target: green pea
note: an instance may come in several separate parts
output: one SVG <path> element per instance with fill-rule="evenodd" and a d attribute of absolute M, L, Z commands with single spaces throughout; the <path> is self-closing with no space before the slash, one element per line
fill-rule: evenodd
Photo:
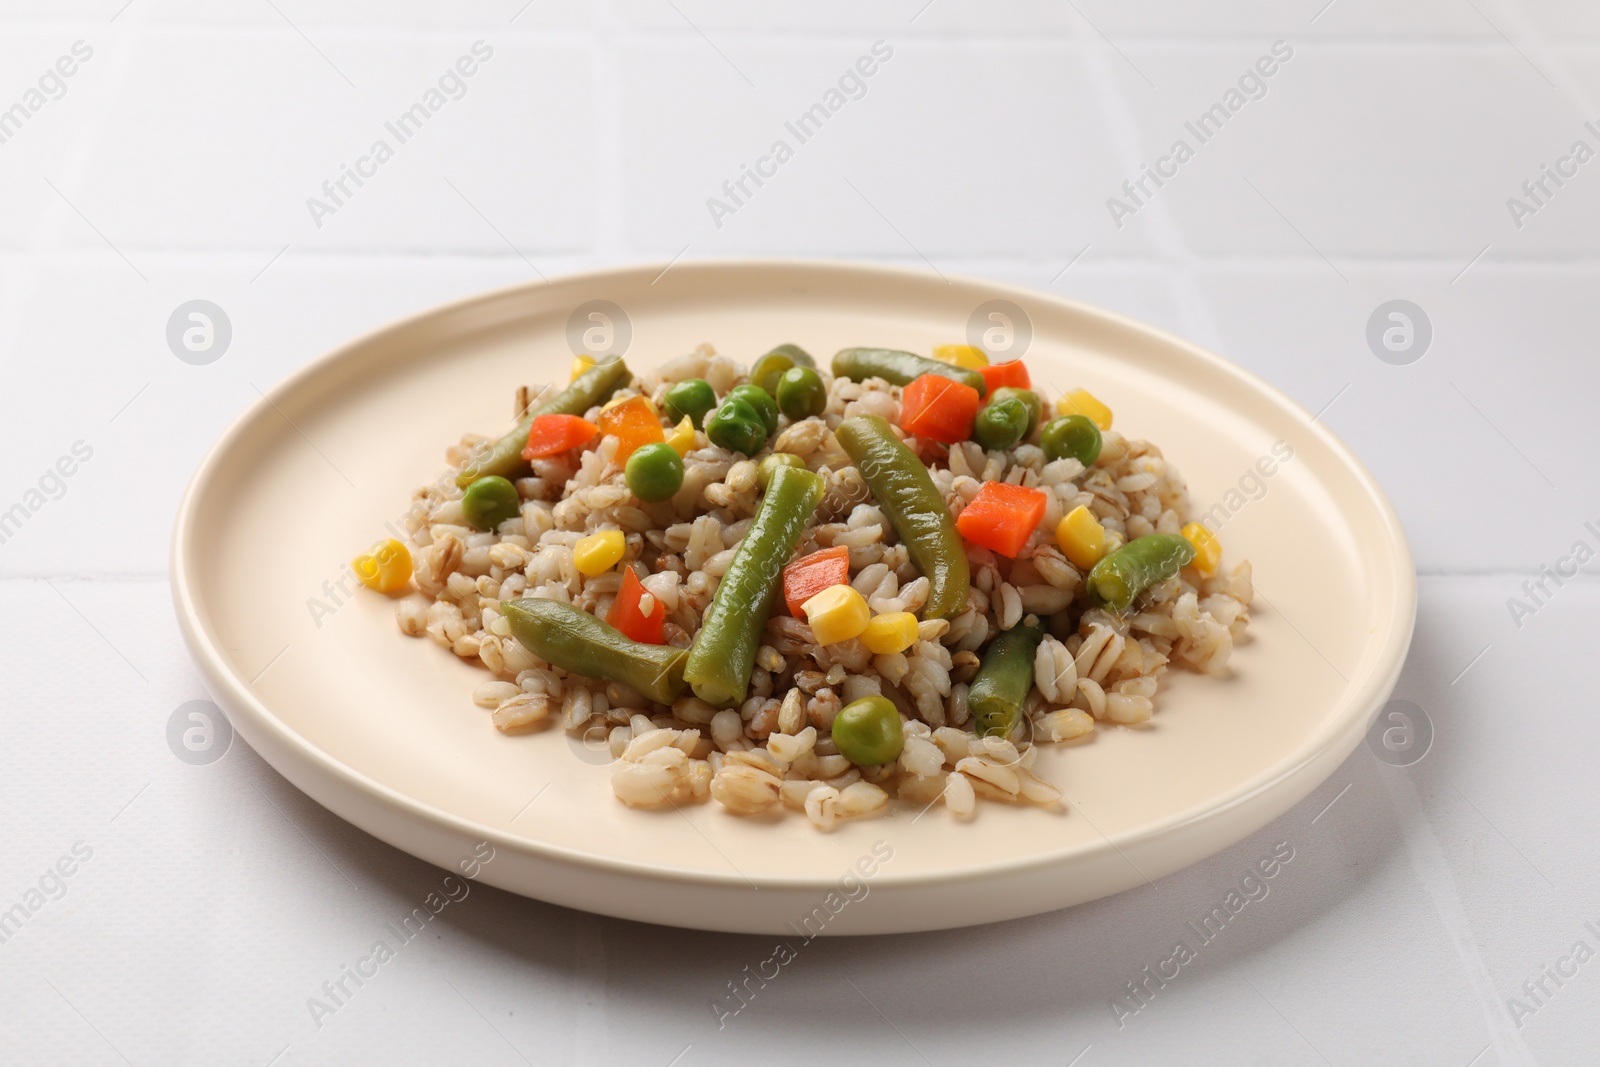
<path fill-rule="evenodd" d="M 777 403 L 783 414 L 796 421 L 819 415 L 824 411 L 827 403 L 827 390 L 820 375 L 813 368 L 795 367 L 783 373 L 778 380 L 776 390 Z"/>
<path fill-rule="evenodd" d="M 520 515 L 521 499 L 516 487 L 506 478 L 498 476 L 486 476 L 473 481 L 466 490 L 462 500 L 463 513 L 468 523 L 480 530 L 493 531 L 503 522 Z"/>
<path fill-rule="evenodd" d="M 792 367 L 815 367 L 815 360 L 806 352 L 794 344 L 780 344 L 757 360 L 750 370 L 749 381 L 775 395 L 778 377 Z"/>
<path fill-rule="evenodd" d="M 676 424 L 687 415 L 696 429 L 702 429 L 705 416 L 716 404 L 716 395 L 711 385 L 703 379 L 686 379 L 675 384 L 667 391 L 663 399 L 664 408 L 672 423 Z"/>
<path fill-rule="evenodd" d="M 882 696 L 867 696 L 852 702 L 841 709 L 833 720 L 832 737 L 840 753 L 854 764 L 865 766 L 886 764 L 898 758 L 904 743 L 900 714 L 892 701 Z"/>
<path fill-rule="evenodd" d="M 636 449 L 625 464 L 625 479 L 628 487 L 641 501 L 656 502 L 671 498 L 681 486 L 684 478 L 684 462 L 673 447 L 663 442 L 641 446 Z"/>
<path fill-rule="evenodd" d="M 1030 414 L 1024 402 L 1016 397 L 995 399 L 984 406 L 977 414 L 973 431 L 973 439 L 988 452 L 1013 448 L 1024 437 Z"/>
<path fill-rule="evenodd" d="M 1065 458 L 1075 458 L 1086 467 L 1093 465 L 1100 452 L 1102 443 L 1101 432 L 1093 421 L 1081 414 L 1074 414 L 1052 420 L 1043 428 L 1042 443 L 1046 458 L 1050 461 Z"/>
<path fill-rule="evenodd" d="M 780 452 L 773 452 L 763 459 L 758 468 L 758 484 L 763 491 L 767 488 L 774 473 L 779 467 L 807 468 L 805 461 L 800 457 L 792 453 Z"/>
<path fill-rule="evenodd" d="M 705 422 L 705 432 L 712 443 L 729 450 L 751 456 L 756 454 L 764 447 L 767 437 L 766 425 L 758 411 L 748 401 L 730 394 Z"/>
<path fill-rule="evenodd" d="M 779 418 L 779 409 L 771 393 L 757 386 L 747 384 L 736 387 L 729 392 L 728 397 L 742 399 L 757 411 L 769 435 L 776 432 Z"/>
<path fill-rule="evenodd" d="M 1011 398 L 1019 400 L 1027 406 L 1029 413 L 1029 421 L 1023 435 L 1024 439 L 1031 435 L 1039 423 L 1042 416 L 1042 403 L 1038 394 L 1031 390 L 1014 387 L 1002 387 L 994 391 L 990 398 L 990 402 Z"/>

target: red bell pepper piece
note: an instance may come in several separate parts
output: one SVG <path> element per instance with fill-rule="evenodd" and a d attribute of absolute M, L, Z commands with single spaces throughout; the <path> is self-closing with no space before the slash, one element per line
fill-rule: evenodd
<path fill-rule="evenodd" d="M 903 387 L 900 426 L 910 433 L 946 444 L 960 442 L 970 437 L 981 400 L 978 391 L 969 385 L 935 374 L 925 374 Z"/>
<path fill-rule="evenodd" d="M 817 551 L 790 563 L 783 569 L 782 578 L 784 596 L 790 615 L 802 619 L 806 617 L 802 609 L 803 603 L 824 589 L 849 582 L 849 553 L 846 547 L 838 546 Z"/>
<path fill-rule="evenodd" d="M 1011 558 L 1017 555 L 1043 519 L 1047 503 L 1047 495 L 1041 490 L 1007 483 L 985 482 L 978 494 L 962 511 L 956 521 L 958 531 L 965 540 Z"/>
<path fill-rule="evenodd" d="M 652 596 L 652 607 L 648 614 L 641 610 L 641 601 L 648 593 L 632 566 L 623 567 L 623 582 L 605 621 L 628 637 L 638 642 L 659 645 L 664 643 L 663 628 L 666 617 L 665 607 Z"/>
<path fill-rule="evenodd" d="M 563 453 L 586 443 L 598 433 L 597 426 L 578 416 L 562 414 L 547 414 L 537 416 L 531 421 L 527 445 L 521 454 L 524 459 L 543 458 Z"/>
<path fill-rule="evenodd" d="M 1024 364 L 1019 359 L 1006 362 L 983 366 L 976 368 L 983 377 L 987 385 L 987 394 L 992 395 L 997 388 L 1008 387 L 1031 389 L 1031 378 Z"/>

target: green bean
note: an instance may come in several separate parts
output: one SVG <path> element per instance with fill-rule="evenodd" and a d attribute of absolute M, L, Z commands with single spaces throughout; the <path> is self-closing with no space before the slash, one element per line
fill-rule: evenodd
<path fill-rule="evenodd" d="M 824 485 L 822 477 L 804 468 L 779 467 L 775 470 L 755 516 L 722 579 L 690 649 L 683 675 L 699 698 L 718 708 L 736 707 L 746 699 L 755 656 L 781 580 L 782 567 L 790 561 L 796 543 L 820 502 Z"/>
<path fill-rule="evenodd" d="M 1039 396 L 1034 390 L 1008 386 L 997 389 L 988 399 L 990 404 L 1010 397 L 1019 400 L 1026 406 L 1029 413 L 1029 420 L 1023 434 L 1024 438 L 1030 436 L 1038 425 L 1042 416 L 1043 406 Z"/>
<path fill-rule="evenodd" d="M 716 397 L 713 387 L 703 379 L 687 379 L 678 382 L 668 389 L 663 398 L 663 404 L 670 421 L 675 425 L 685 416 L 689 417 L 695 429 L 703 429 L 704 416 L 716 405 Z"/>
<path fill-rule="evenodd" d="M 1125 612 L 1139 595 L 1154 585 L 1175 575 L 1195 557 L 1194 548 L 1186 538 L 1176 534 L 1151 534 L 1131 541 L 1102 558 L 1089 572 L 1084 583 L 1093 604 L 1120 613 Z"/>
<path fill-rule="evenodd" d="M 796 367 L 784 372 L 778 380 L 776 398 L 781 411 L 792 420 L 797 421 L 822 414 L 827 405 L 828 391 L 819 373 L 811 367 Z"/>
<path fill-rule="evenodd" d="M 1024 438 L 1029 420 L 1029 412 L 1023 401 L 1015 397 L 1001 397 L 997 396 L 978 411 L 974 423 L 972 437 L 985 451 L 1002 451 L 1012 448 Z"/>
<path fill-rule="evenodd" d="M 927 619 L 951 617 L 966 609 L 969 589 L 969 570 L 964 545 L 942 496 L 937 491 L 925 465 L 899 440 L 886 420 L 878 416 L 858 416 L 845 419 L 834 433 L 840 445 L 851 458 L 879 504 L 883 507 L 915 566 L 928 578 L 931 591 L 923 614 Z"/>
<path fill-rule="evenodd" d="M 982 398 L 987 392 L 987 383 L 979 372 L 898 350 L 871 348 L 847 348 L 839 351 L 833 358 L 832 373 L 837 377 L 847 377 L 859 382 L 871 377 L 880 378 L 903 387 L 924 374 L 935 374 L 962 382 L 976 389 Z"/>
<path fill-rule="evenodd" d="M 800 457 L 792 453 L 782 452 L 772 452 L 763 458 L 758 468 L 758 484 L 763 491 L 768 488 L 773 473 L 779 466 L 786 466 L 800 468 L 806 468 L 806 462 Z"/>
<path fill-rule="evenodd" d="M 638 643 L 594 616 L 566 603 L 545 599 L 521 598 L 502 602 L 500 612 L 506 618 L 514 637 L 536 656 L 563 670 L 624 685 L 657 703 L 673 704 L 686 688 L 683 674 L 688 651 L 670 646 Z"/>
<path fill-rule="evenodd" d="M 772 394 L 768 391 L 753 385 L 746 384 L 735 387 L 726 395 L 730 398 L 738 398 L 750 404 L 759 414 L 769 436 L 776 432 L 779 419 L 779 408 Z"/>
<path fill-rule="evenodd" d="M 875 766 L 889 763 L 898 758 L 903 749 L 904 737 L 901 717 L 894 703 L 884 696 L 876 695 L 861 698 L 846 705 L 835 716 L 831 729 L 831 735 L 840 753 L 853 763 L 862 766 Z"/>
<path fill-rule="evenodd" d="M 525 413 L 515 428 L 498 440 L 480 455 L 474 456 L 457 476 L 457 486 L 465 488 L 478 478 L 490 475 L 513 477 L 526 470 L 529 464 L 522 457 L 533 418 L 543 414 L 565 414 L 582 416 L 593 407 L 601 405 L 631 380 L 632 374 L 619 357 L 599 363 L 574 379 L 568 387 L 549 402 Z"/>
<path fill-rule="evenodd" d="M 1093 465 L 1101 450 L 1102 436 L 1098 426 L 1091 420 L 1082 414 L 1073 414 L 1054 419 L 1045 425 L 1041 440 L 1047 461 L 1052 461 L 1064 458 L 1075 458 L 1086 467 Z"/>
<path fill-rule="evenodd" d="M 1043 636 L 1043 628 L 1025 623 L 1002 633 L 992 641 L 983 655 L 980 667 L 969 688 L 968 702 L 978 736 L 1006 737 L 1022 717 L 1024 704 L 1034 679 L 1034 656 Z"/>
<path fill-rule="evenodd" d="M 777 346 L 757 360 L 751 369 L 749 381 L 775 395 L 778 378 L 785 372 L 794 367 L 815 368 L 815 360 L 806 352 L 794 344 L 783 344 Z"/>

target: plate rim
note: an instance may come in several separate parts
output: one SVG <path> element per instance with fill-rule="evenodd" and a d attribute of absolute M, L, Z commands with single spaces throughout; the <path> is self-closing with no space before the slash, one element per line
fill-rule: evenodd
<path fill-rule="evenodd" d="M 614 265 L 503 286 L 436 305 L 374 327 L 305 362 L 248 405 L 206 451 L 186 485 L 175 515 L 169 555 L 171 593 L 182 636 L 212 695 L 233 720 L 243 712 L 250 728 L 239 730 L 274 770 L 342 819 L 386 841 L 390 837 L 323 802 L 250 738 L 258 730 L 268 734 L 278 752 L 286 752 L 343 787 L 403 816 L 462 837 L 486 841 L 537 860 L 638 879 L 720 888 L 748 888 L 750 879 L 739 873 L 679 868 L 591 853 L 495 828 L 424 802 L 332 756 L 275 715 L 224 658 L 199 609 L 191 558 L 197 549 L 194 527 L 202 501 L 224 458 L 280 395 L 303 388 L 352 353 L 384 337 L 430 321 L 469 314 L 471 309 L 547 289 L 660 276 L 668 270 L 797 271 L 880 276 L 907 284 L 931 280 L 925 270 L 896 264 L 804 257 L 721 257 Z M 1367 467 L 1342 440 L 1291 397 L 1256 374 L 1181 336 L 1122 314 L 1045 291 L 965 274 L 944 272 L 945 280 L 986 290 L 997 297 L 1046 303 L 1174 347 L 1296 414 L 1347 469 L 1378 516 L 1396 575 L 1396 626 L 1364 677 L 1356 679 L 1339 715 L 1286 758 L 1270 777 L 1243 783 L 1214 800 L 1093 840 L 1052 848 L 1020 858 L 911 872 L 883 871 L 873 881 L 882 888 L 911 889 L 1032 874 L 1046 868 L 1146 847 L 1261 799 L 1321 760 L 1348 730 L 1355 707 L 1370 721 L 1397 683 L 1413 638 L 1417 611 L 1417 576 L 1410 548 L 1396 510 Z M 757 883 L 784 890 L 825 890 L 838 880 L 834 874 L 763 874 Z M 1210 856 L 1234 842 L 1206 849 Z"/>

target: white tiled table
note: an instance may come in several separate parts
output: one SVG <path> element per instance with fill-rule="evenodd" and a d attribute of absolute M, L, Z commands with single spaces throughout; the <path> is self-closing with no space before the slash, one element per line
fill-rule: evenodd
<path fill-rule="evenodd" d="M 0 15 L 0 111 L 82 41 L 92 52 L 0 146 L 1 506 L 41 504 L 0 546 L 2 739 L 0 905 L 32 911 L 0 946 L 0 1062 L 92 1064 L 581 1063 L 970 1062 L 1001 1048 L 1038 1063 L 1576 1064 L 1600 1061 L 1600 961 L 1571 959 L 1576 942 L 1600 953 L 1594 643 L 1600 588 L 1586 572 L 1517 626 L 1506 601 L 1600 522 L 1595 396 L 1600 386 L 1600 160 L 1587 163 L 1518 229 L 1505 202 L 1600 121 L 1600 12 L 1579 0 L 1142 0 L 757 4 L 709 0 L 389 2 L 373 0 L 7 0 Z M 169 610 L 165 550 L 177 496 L 205 447 L 262 390 L 322 350 L 394 317 L 497 285 L 607 264 L 738 254 L 848 255 L 987 276 L 1099 303 L 1197 339 L 1271 380 L 1333 426 L 1377 473 L 1405 520 L 1422 577 L 1418 635 L 1397 695 L 1421 706 L 1436 736 L 1420 763 L 1387 767 L 1364 746 L 1299 809 L 1225 853 L 1151 887 L 1054 915 L 939 935 L 817 942 L 721 1029 L 710 1006 L 771 944 L 601 920 L 475 886 L 332 1014 L 314 1021 L 307 1001 L 439 884 L 442 873 L 346 826 L 292 789 L 240 742 L 209 766 L 180 762 L 165 738 L 175 708 L 204 694 Z M 1279 40 L 1293 57 L 1119 230 L 1105 205 Z M 893 53 L 847 104 L 719 228 L 705 205 L 879 40 Z M 319 228 L 306 205 L 479 40 L 493 56 Z M 1275 846 L 1295 859 L 1137 1014 L 1112 1004 Z M 171 310 L 196 296 L 218 302 L 233 324 L 231 349 L 208 367 L 180 363 L 164 340 Z M 1367 348 L 1367 317 L 1394 297 L 1425 308 L 1435 339 L 1419 363 L 1389 366 Z M 93 454 L 43 500 L 27 493 L 77 443 Z"/>

